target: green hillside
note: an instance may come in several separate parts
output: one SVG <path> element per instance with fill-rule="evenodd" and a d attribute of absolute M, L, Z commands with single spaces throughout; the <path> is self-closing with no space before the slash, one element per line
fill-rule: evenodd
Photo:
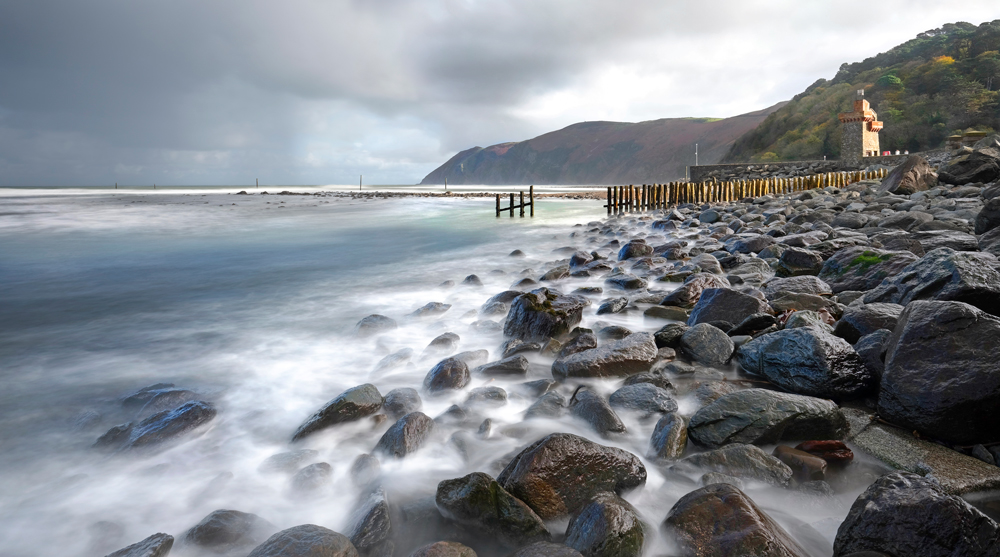
<path fill-rule="evenodd" d="M 962 22 L 925 32 L 897 47 L 859 63 L 844 64 L 832 80 L 820 79 L 782 108 L 772 114 L 759 126 L 738 139 L 722 161 L 731 162 L 840 158 L 840 128 L 837 113 L 849 111 L 856 89 L 864 89 L 866 97 L 886 126 L 879 136 L 882 150 L 908 150 L 912 152 L 942 147 L 948 136 L 971 128 L 990 131 L 1000 129 L 1000 19 L 977 26 Z"/>

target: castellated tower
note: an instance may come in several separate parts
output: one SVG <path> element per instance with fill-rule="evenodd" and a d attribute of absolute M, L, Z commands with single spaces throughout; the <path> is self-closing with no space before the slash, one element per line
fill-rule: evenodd
<path fill-rule="evenodd" d="M 854 165 L 859 165 L 865 157 L 879 156 L 879 143 L 878 132 L 883 128 L 883 123 L 877 120 L 877 115 L 871 108 L 868 101 L 864 99 L 864 90 L 858 90 L 852 113 L 839 113 L 839 120 L 843 123 L 842 132 L 841 161 Z"/>

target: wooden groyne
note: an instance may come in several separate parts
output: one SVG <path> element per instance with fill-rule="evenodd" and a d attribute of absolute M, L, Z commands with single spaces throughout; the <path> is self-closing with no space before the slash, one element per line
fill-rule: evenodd
<path fill-rule="evenodd" d="M 614 214 L 660 209 L 683 203 L 704 203 L 729 202 L 771 194 L 781 194 L 823 188 L 830 186 L 841 187 L 862 180 L 883 178 L 888 174 L 885 169 L 871 171 L 853 171 L 833 172 L 800 177 L 782 178 L 773 177 L 749 180 L 693 182 L 673 182 L 662 184 L 651 184 L 607 187 L 607 213 Z M 498 213 L 499 217 L 499 199 L 498 195 Z"/>
<path fill-rule="evenodd" d="M 496 193 L 496 216 L 499 218 L 502 212 L 509 211 L 510 217 L 514 217 L 514 209 L 520 209 L 519 217 L 525 217 L 525 207 L 530 207 L 530 216 L 534 217 L 534 199 L 533 186 L 530 186 L 528 195 L 529 201 L 525 203 L 525 193 L 523 190 L 519 192 L 520 196 L 520 203 L 515 205 L 515 195 L 512 191 L 510 194 L 510 203 L 509 207 L 501 207 L 501 195 Z"/>

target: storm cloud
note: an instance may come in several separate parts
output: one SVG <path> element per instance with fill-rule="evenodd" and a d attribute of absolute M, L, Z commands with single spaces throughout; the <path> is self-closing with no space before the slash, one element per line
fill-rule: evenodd
<path fill-rule="evenodd" d="M 861 60 L 945 23 L 964 20 L 976 24 L 1000 17 L 994 0 L 942 6 L 940 2 L 891 0 L 863 6 L 853 2 L 586 0 L 288 0 L 281 2 L 218 0 L 129 1 L 121 0 L 36 0 L 0 3 L 0 185 L 215 184 L 269 183 L 274 184 L 351 184 L 363 173 L 367 183 L 413 184 L 460 149 L 524 139 L 583 120 L 635 121 L 678 116 L 729 116 L 762 108 L 793 96 L 820 77 L 832 77 L 841 63 Z"/>

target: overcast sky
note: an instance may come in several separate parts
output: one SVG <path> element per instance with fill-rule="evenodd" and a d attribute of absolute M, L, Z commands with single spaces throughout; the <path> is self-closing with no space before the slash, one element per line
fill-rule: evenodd
<path fill-rule="evenodd" d="M 1000 18 L 998 0 L 849 2 L 725 0 L 282 0 L 14 0 L 0 3 L 0 185 L 241 184 L 351 184 L 363 173 L 369 184 L 413 184 L 458 151 L 471 147 L 525 139 L 584 120 L 640 121 L 668 117 L 699 116 L 725 117 L 760 109 L 795 95 L 820 77 L 832 78 L 842 63 L 861 60 L 949 22 L 980 23 Z"/>

